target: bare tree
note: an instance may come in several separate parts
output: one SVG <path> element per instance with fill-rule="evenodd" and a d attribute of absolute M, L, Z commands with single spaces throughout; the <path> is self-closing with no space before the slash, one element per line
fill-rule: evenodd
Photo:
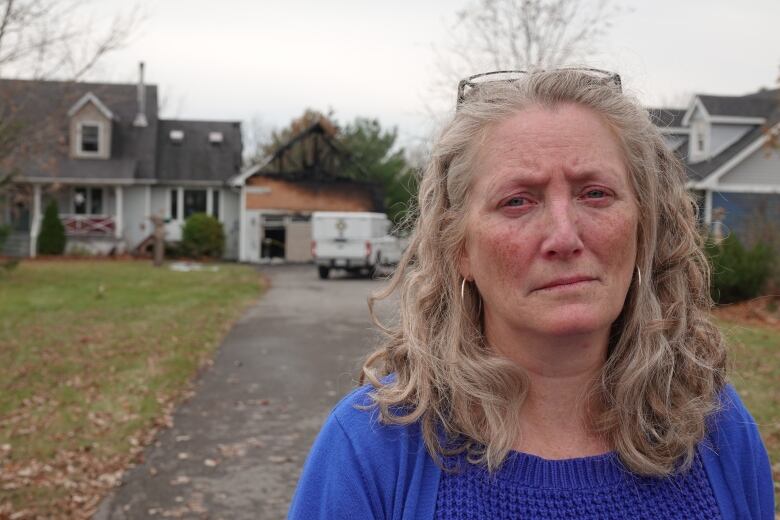
<path fill-rule="evenodd" d="M 596 43 L 608 33 L 621 9 L 611 0 L 474 0 L 456 14 L 456 22 L 448 29 L 448 41 L 434 48 L 438 73 L 434 83 L 434 93 L 446 93 L 451 97 L 458 80 L 471 74 L 491 70 L 538 69 L 559 67 L 583 60 L 595 52 Z"/>
<path fill-rule="evenodd" d="M 117 14 L 103 29 L 95 27 L 90 9 L 90 0 L 0 0 L 0 78 L 79 80 L 89 73 L 106 55 L 124 46 L 138 30 L 144 18 L 137 6 L 122 14 Z M 18 117 L 33 100 L 28 98 L 21 103 L 15 93 L 3 91 L 0 95 L 0 191 L 9 185 L 16 170 L 10 155 L 35 155 L 36 146 L 47 147 L 56 146 L 57 128 L 49 121 L 38 121 L 33 124 Z"/>

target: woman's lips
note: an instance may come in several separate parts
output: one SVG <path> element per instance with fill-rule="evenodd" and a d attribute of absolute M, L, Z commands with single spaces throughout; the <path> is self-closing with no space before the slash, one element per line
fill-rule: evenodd
<path fill-rule="evenodd" d="M 544 290 L 574 288 L 596 280 L 595 278 L 586 276 L 576 276 L 574 277 L 569 277 L 557 279 L 547 283 L 535 290 L 537 291 Z"/>

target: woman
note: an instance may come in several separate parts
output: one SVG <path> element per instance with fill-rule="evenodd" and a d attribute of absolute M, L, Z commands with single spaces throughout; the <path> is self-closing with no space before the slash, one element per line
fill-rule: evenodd
<path fill-rule="evenodd" d="M 559 70 L 502 77 L 487 73 L 460 83 L 457 112 L 438 140 L 420 186 L 419 213 L 410 246 L 382 298 L 400 291 L 400 321 L 384 329 L 387 341 L 366 361 L 362 377 L 370 383 L 347 396 L 334 410 L 312 449 L 290 510 L 290 518 L 773 518 L 773 492 L 768 459 L 754 422 L 726 381 L 726 354 L 723 339 L 709 317 L 709 272 L 699 246 L 693 202 L 683 187 L 683 170 L 640 105 L 621 92 L 619 76 L 595 70 Z"/>

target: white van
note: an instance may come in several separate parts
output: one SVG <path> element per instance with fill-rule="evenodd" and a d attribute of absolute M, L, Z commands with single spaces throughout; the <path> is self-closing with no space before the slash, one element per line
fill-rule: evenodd
<path fill-rule="evenodd" d="M 341 269 L 351 272 L 365 272 L 371 276 L 375 275 L 379 266 L 388 266 L 398 264 L 402 254 L 402 249 L 399 239 L 390 235 L 391 223 L 385 214 L 369 212 L 313 212 L 311 220 L 312 226 L 312 256 L 318 268 L 319 278 L 326 279 L 332 269 Z"/>

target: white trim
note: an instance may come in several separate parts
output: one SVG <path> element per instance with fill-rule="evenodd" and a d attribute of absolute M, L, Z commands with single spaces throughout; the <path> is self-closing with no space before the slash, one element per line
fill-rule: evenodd
<path fill-rule="evenodd" d="M 774 186 L 763 184 L 757 184 L 753 185 L 749 184 L 720 184 L 713 190 L 719 193 L 742 193 L 765 194 L 780 194 L 780 185 Z"/>
<path fill-rule="evenodd" d="M 89 92 L 83 96 L 68 110 L 67 114 L 70 118 L 77 113 L 87 102 L 92 102 L 104 116 L 110 120 L 117 119 L 111 110 L 107 108 L 107 106 L 101 102 L 97 96 L 91 92 Z"/>
<path fill-rule="evenodd" d="M 243 186 L 240 191 L 239 224 L 239 261 L 246 261 L 246 256 L 245 252 L 246 246 L 246 239 L 245 235 L 246 229 L 246 194 L 245 189 Z"/>
<path fill-rule="evenodd" d="M 208 215 L 212 215 L 213 206 L 212 191 L 214 190 L 208 189 L 205 190 L 206 194 L 206 208 L 205 213 Z"/>
<path fill-rule="evenodd" d="M 14 180 L 15 183 L 46 184 L 58 183 L 65 185 L 93 185 L 97 184 L 108 185 L 157 185 L 157 181 L 146 180 L 139 182 L 134 179 L 111 179 L 91 178 L 65 179 L 56 177 L 54 178 L 29 178 L 19 177 Z"/>
<path fill-rule="evenodd" d="M 145 186 L 145 218 L 151 225 L 151 197 L 152 199 L 151 192 L 151 186 Z"/>
<path fill-rule="evenodd" d="M 123 216 L 123 190 L 122 186 L 115 186 L 115 208 L 116 212 L 115 221 L 115 238 L 119 240 L 122 236 Z"/>
<path fill-rule="evenodd" d="M 178 187 L 177 198 L 177 216 L 176 221 L 183 223 L 185 219 L 184 214 L 185 213 L 184 208 L 184 194 L 183 196 L 184 188 L 182 187 Z"/>
<path fill-rule="evenodd" d="M 704 204 L 704 222 L 708 227 L 711 223 L 712 217 L 712 191 L 706 189 L 705 193 Z"/>
<path fill-rule="evenodd" d="M 766 123 L 766 118 L 762 117 L 755 117 L 733 116 L 714 115 L 709 117 L 710 123 L 733 124 L 737 124 L 760 125 Z"/>
<path fill-rule="evenodd" d="M 703 103 L 698 96 L 694 96 L 682 120 L 682 125 L 687 127 L 690 123 L 690 119 L 697 108 L 698 108 L 703 112 L 703 116 L 705 120 L 710 120 L 710 115 Z"/>
<path fill-rule="evenodd" d="M 227 181 L 230 186 L 239 187 L 244 186 L 247 179 L 260 171 L 272 161 L 272 157 L 267 157 L 267 158 L 249 167 L 245 170 Z"/>
<path fill-rule="evenodd" d="M 30 230 L 30 257 L 35 258 L 37 254 L 37 240 L 39 232 L 41 216 L 40 217 L 41 209 L 41 186 L 36 184 L 34 188 L 32 219 Z"/>
<path fill-rule="evenodd" d="M 271 188 L 258 186 L 244 186 L 243 188 L 247 193 L 256 194 L 264 194 L 271 193 Z"/>
<path fill-rule="evenodd" d="M 717 184 L 720 178 L 733 169 L 737 165 L 766 143 L 768 135 L 764 134 L 743 149 L 733 157 L 712 173 L 705 179 L 695 185 L 699 189 L 713 189 L 720 190 L 721 186 Z M 780 130 L 780 123 L 776 123 L 768 132 L 774 134 Z"/>
<path fill-rule="evenodd" d="M 77 158 L 101 158 L 105 151 L 105 143 L 107 140 L 107 133 L 105 130 L 106 125 L 103 121 L 89 120 L 83 120 L 78 122 L 76 130 L 76 146 L 74 156 Z M 83 126 L 95 126 L 98 130 L 98 136 L 97 151 L 85 151 L 83 148 Z"/>
<path fill-rule="evenodd" d="M 118 184 L 123 185 L 143 185 L 173 187 L 180 185 L 203 187 L 223 187 L 227 186 L 225 182 L 221 181 L 176 180 L 162 179 L 113 179 L 91 178 L 67 178 L 55 177 L 43 178 L 15 177 L 14 183 L 48 184 L 55 183 L 70 185 L 82 185 L 95 184 L 114 185 Z"/>
<path fill-rule="evenodd" d="M 690 134 L 690 128 L 678 127 L 657 127 L 661 134 Z"/>

